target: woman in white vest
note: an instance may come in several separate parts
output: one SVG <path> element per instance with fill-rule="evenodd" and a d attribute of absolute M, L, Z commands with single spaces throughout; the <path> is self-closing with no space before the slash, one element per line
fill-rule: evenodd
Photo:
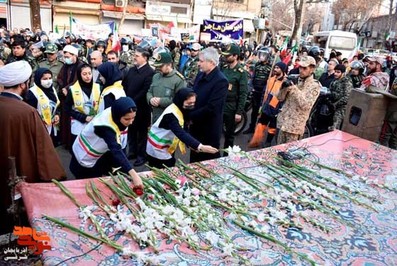
<path fill-rule="evenodd" d="M 136 106 L 132 99 L 128 97 L 122 97 L 115 101 L 110 108 L 106 109 L 95 117 L 82 131 L 74 143 L 72 148 L 73 150 L 72 159 L 70 163 L 70 169 L 77 179 L 86 178 L 99 177 L 111 173 L 113 169 L 127 173 L 132 177 L 134 185 L 142 188 L 142 181 L 132 167 L 123 150 L 126 147 L 128 135 L 126 129 L 133 123 L 136 113 Z"/>
<path fill-rule="evenodd" d="M 188 88 L 183 88 L 176 93 L 173 99 L 173 103 L 166 108 L 156 122 L 152 126 L 149 132 L 146 151 L 148 155 L 148 162 L 150 166 L 158 168 L 163 168 L 164 166 L 173 167 L 176 161 L 173 155 L 178 146 L 182 154 L 186 153 L 185 145 L 196 151 L 215 154 L 219 150 L 209 145 L 204 145 L 194 138 L 185 130 L 186 122 L 190 110 L 194 109 L 194 105 L 196 101 L 196 95 L 192 89 Z"/>
<path fill-rule="evenodd" d="M 69 87 L 68 93 L 65 102 L 65 112 L 70 116 L 71 120 L 71 126 L 72 144 L 74 141 L 83 129 L 93 118 L 98 112 L 100 95 L 100 85 L 93 82 L 92 75 L 92 69 L 88 64 L 84 64 L 77 68 L 77 81 L 73 85 Z"/>
<path fill-rule="evenodd" d="M 98 112 L 101 112 L 112 105 L 113 102 L 121 97 L 125 97 L 126 95 L 122 85 L 122 73 L 119 68 L 115 63 L 109 62 L 105 62 L 98 67 L 98 70 L 100 74 L 99 80 L 100 79 L 104 85 L 103 84 L 103 89 L 101 93 Z"/>
<path fill-rule="evenodd" d="M 36 108 L 42 120 L 45 125 L 55 147 L 59 146 L 60 142 L 59 133 L 60 112 L 59 107 L 60 101 L 57 94 L 56 90 L 53 86 L 52 73 L 48 68 L 40 68 L 36 70 L 34 77 L 34 86 L 30 88 L 27 95 L 26 102 L 33 107 Z"/>

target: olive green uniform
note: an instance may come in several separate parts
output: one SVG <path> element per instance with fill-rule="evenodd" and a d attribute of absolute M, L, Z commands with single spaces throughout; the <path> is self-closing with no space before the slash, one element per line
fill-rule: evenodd
<path fill-rule="evenodd" d="M 45 60 L 39 63 L 39 65 L 40 68 L 47 68 L 52 72 L 52 76 L 54 87 L 57 91 L 59 90 L 57 80 L 58 75 L 63 65 L 63 63 L 57 60 L 51 63 L 47 60 Z"/>
<path fill-rule="evenodd" d="M 183 77 L 180 73 L 173 69 L 169 74 L 165 75 L 160 73 L 156 73 L 153 77 L 151 85 L 148 92 L 146 96 L 148 104 L 151 106 L 150 101 L 153 97 L 160 97 L 160 104 L 156 107 L 152 106 L 153 113 L 152 120 L 153 124 L 160 116 L 165 109 L 167 107 L 173 102 L 173 98 L 176 92 L 181 88 L 186 87 L 186 83 Z"/>
<path fill-rule="evenodd" d="M 228 80 L 229 82 L 228 91 L 227 95 L 226 102 L 223 114 L 223 118 L 225 127 L 225 139 L 224 148 L 228 148 L 229 146 L 233 146 L 234 142 L 234 132 L 236 127 L 235 118 L 236 114 L 242 115 L 244 111 L 245 104 L 248 93 L 248 74 L 239 62 L 234 68 L 230 68 L 227 64 L 223 67 L 222 71 Z"/>

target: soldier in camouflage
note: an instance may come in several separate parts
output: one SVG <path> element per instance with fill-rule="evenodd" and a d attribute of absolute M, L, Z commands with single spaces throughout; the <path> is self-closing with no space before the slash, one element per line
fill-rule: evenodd
<path fill-rule="evenodd" d="M 389 87 L 389 75 L 386 73 L 382 71 L 382 66 L 384 61 L 383 57 L 379 56 L 372 56 L 367 58 L 368 62 L 367 71 L 368 76 L 364 78 L 362 82 L 362 86 L 365 90 L 370 92 L 374 90 L 375 89 L 380 89 L 384 91 L 387 91 Z"/>
<path fill-rule="evenodd" d="M 236 124 L 241 121 L 248 92 L 248 74 L 243 65 L 240 64 L 238 60 L 240 53 L 240 48 L 235 44 L 231 44 L 227 50 L 222 53 L 225 59 L 226 65 L 222 69 L 223 74 L 225 75 L 229 83 L 225 106 L 223 114 L 223 118 L 225 127 L 225 139 L 224 148 L 232 147 L 234 144 L 234 135 Z M 224 155 L 227 155 L 225 151 Z"/>
<path fill-rule="evenodd" d="M 252 105 L 251 119 L 250 124 L 247 130 L 242 133 L 244 134 L 249 134 L 254 132 L 260 107 L 262 103 L 262 96 L 265 89 L 266 84 L 271 71 L 271 61 L 269 61 L 271 57 L 270 54 L 270 50 L 265 47 L 260 49 L 257 53 L 258 58 L 258 62 L 254 66 L 254 71 L 252 79 L 252 84 L 253 88 L 251 101 Z"/>
<path fill-rule="evenodd" d="M 170 50 L 173 61 L 174 70 L 179 68 L 179 63 L 181 55 L 181 54 L 180 50 L 175 40 L 171 40 L 168 45 Z"/>
<path fill-rule="evenodd" d="M 199 52 L 201 49 L 201 45 L 198 43 L 194 43 L 191 48 L 191 51 L 190 56 L 185 65 L 182 73 L 185 78 L 188 87 L 193 87 L 195 79 L 199 71 L 198 62 L 199 57 L 198 56 Z"/>
<path fill-rule="evenodd" d="M 338 64 L 335 68 L 335 74 L 334 72 L 335 79 L 330 86 L 330 94 L 329 98 L 334 107 L 333 125 L 328 130 L 340 129 L 343 121 L 348 101 L 353 85 L 351 79 L 347 76 L 345 76 L 346 68 L 343 64 Z"/>
<path fill-rule="evenodd" d="M 280 130 L 277 143 L 280 144 L 286 143 L 298 140 L 302 138 L 305 130 L 305 126 L 309 117 L 311 110 L 319 95 L 321 85 L 318 81 L 314 79 L 313 75 L 316 65 L 315 58 L 308 56 L 301 58 L 299 70 L 299 77 L 297 85 L 283 86 L 283 87 L 277 97 L 281 101 L 285 101 L 281 111 L 277 118 L 277 125 Z"/>
<path fill-rule="evenodd" d="M 32 68 L 33 72 L 37 70 L 38 66 L 37 62 L 36 62 L 35 58 L 31 57 L 26 54 L 26 42 L 22 37 L 15 38 L 13 43 L 12 44 L 12 54 L 9 55 L 7 59 L 6 64 L 18 61 L 23 60 L 28 62 Z"/>
<path fill-rule="evenodd" d="M 122 51 L 119 60 L 127 64 L 127 68 L 131 68 L 133 66 L 134 62 L 134 50 L 130 49 L 131 44 L 132 46 L 132 41 L 130 38 L 124 37 L 120 39 L 120 42 L 122 47 Z"/>

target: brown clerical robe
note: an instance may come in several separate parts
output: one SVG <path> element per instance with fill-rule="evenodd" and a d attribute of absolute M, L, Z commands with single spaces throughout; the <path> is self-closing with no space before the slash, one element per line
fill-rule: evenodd
<path fill-rule="evenodd" d="M 50 137 L 45 127 L 36 110 L 10 93 L 3 92 L 0 96 L 0 200 L 0 217 L 2 217 L 0 224 L 0 233 L 10 229 L 12 222 L 6 213 L 6 209 L 10 206 L 11 201 L 10 190 L 8 186 L 9 170 L 9 162 L 8 157 L 13 155 L 16 159 L 17 176 L 26 176 L 25 182 L 32 182 L 49 181 L 52 179 L 60 179 L 66 176 L 60 159 L 53 145 Z"/>

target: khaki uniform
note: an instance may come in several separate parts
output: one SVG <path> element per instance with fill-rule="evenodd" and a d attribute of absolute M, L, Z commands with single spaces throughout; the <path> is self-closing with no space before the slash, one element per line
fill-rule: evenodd
<path fill-rule="evenodd" d="M 40 62 L 39 65 L 40 68 L 47 68 L 52 72 L 53 76 L 52 75 L 54 87 L 57 91 L 59 90 L 57 80 L 58 75 L 63 65 L 63 63 L 57 60 L 56 60 L 52 63 L 51 63 L 47 60 Z"/>
<path fill-rule="evenodd" d="M 277 124 L 281 131 L 279 137 L 278 144 L 284 143 L 282 137 L 284 140 L 291 139 L 287 137 L 283 137 L 286 133 L 294 135 L 292 139 L 298 139 L 302 137 L 304 133 L 306 123 L 309 117 L 312 108 L 319 95 L 321 84 L 311 76 L 310 76 L 305 79 L 299 79 L 296 88 L 291 90 L 287 95 L 282 109 L 277 118 Z"/>

